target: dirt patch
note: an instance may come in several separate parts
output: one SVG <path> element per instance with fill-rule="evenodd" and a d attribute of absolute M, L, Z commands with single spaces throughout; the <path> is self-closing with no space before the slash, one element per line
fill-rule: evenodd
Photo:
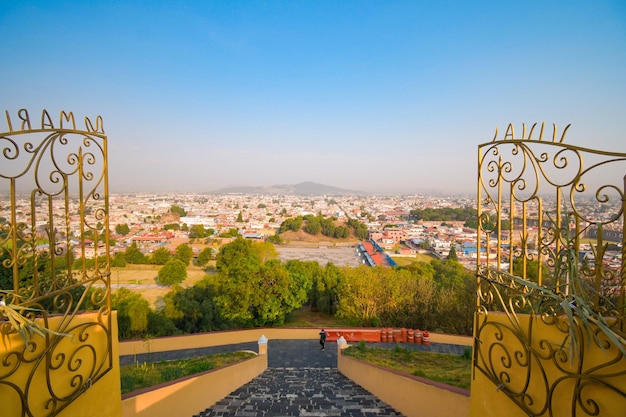
<path fill-rule="evenodd" d="M 287 318 L 285 325 L 285 327 L 308 327 L 317 328 L 330 327 L 328 328 L 345 326 L 345 324 L 338 320 L 333 316 L 312 311 L 311 306 L 306 306 L 291 313 Z"/>
<path fill-rule="evenodd" d="M 281 238 L 284 243 L 284 246 L 307 247 L 332 246 L 352 246 L 359 241 L 353 236 L 343 239 L 331 238 L 321 235 L 312 235 L 301 230 L 297 232 L 291 231 L 287 231 L 280 234 Z"/>

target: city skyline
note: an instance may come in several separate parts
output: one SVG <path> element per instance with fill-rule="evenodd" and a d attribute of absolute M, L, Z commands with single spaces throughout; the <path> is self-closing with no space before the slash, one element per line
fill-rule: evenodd
<path fill-rule="evenodd" d="M 370 2 L 186 2 L 176 3 L 136 1 L 111 4 L 104 2 L 19 2 L 0 5 L 3 62 L 0 72 L 5 81 L 0 106 L 13 116 L 23 107 L 37 118 L 45 108 L 54 119 L 62 110 L 73 112 L 77 118 L 102 116 L 109 141 L 109 178 L 111 192 L 208 192 L 233 186 L 265 186 L 311 182 L 371 193 L 472 194 L 476 188 L 477 145 L 491 140 L 497 127 L 501 137 L 510 122 L 519 130 L 536 122 L 556 123 L 560 131 L 570 122 L 567 144 L 625 153 L 626 63 L 626 5 L 621 2 L 443 2 L 435 4 L 420 1 Z"/>

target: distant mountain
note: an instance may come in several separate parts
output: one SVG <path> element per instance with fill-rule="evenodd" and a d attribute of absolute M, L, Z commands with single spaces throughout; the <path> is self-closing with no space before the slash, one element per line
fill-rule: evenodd
<path fill-rule="evenodd" d="M 304 196 L 315 195 L 349 195 L 351 194 L 362 195 L 367 193 L 361 191 L 349 190 L 331 186 L 312 182 L 302 182 L 302 183 L 291 185 L 286 184 L 269 186 L 245 186 L 229 187 L 223 188 L 210 192 L 210 194 L 265 194 L 300 195 Z"/>

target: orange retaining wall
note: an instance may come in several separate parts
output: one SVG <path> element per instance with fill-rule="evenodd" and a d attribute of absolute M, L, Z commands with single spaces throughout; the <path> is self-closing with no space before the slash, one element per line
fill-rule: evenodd
<path fill-rule="evenodd" d="M 189 377 L 183 378 L 151 388 L 124 395 L 122 399 L 122 417 L 156 417 L 189 416 L 195 415 L 216 403 L 238 388 L 247 383 L 267 369 L 267 354 L 261 354 L 254 358 L 235 364 Z"/>
<path fill-rule="evenodd" d="M 398 371 L 393 371 L 364 362 L 344 355 L 340 351 L 338 355 L 338 370 L 344 375 L 407 417 L 419 416 L 440 417 L 468 417 L 470 413 L 470 402 L 469 391 L 439 383 Z"/>

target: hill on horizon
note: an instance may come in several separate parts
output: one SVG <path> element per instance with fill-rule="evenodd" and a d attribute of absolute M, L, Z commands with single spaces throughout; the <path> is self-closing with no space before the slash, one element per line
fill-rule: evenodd
<path fill-rule="evenodd" d="M 267 186 L 245 186 L 225 187 L 208 193 L 211 194 L 274 194 L 301 195 L 305 196 L 316 195 L 342 195 L 351 194 L 362 195 L 367 194 L 362 191 L 350 190 L 312 182 L 304 182 L 296 184 L 287 184 Z"/>

